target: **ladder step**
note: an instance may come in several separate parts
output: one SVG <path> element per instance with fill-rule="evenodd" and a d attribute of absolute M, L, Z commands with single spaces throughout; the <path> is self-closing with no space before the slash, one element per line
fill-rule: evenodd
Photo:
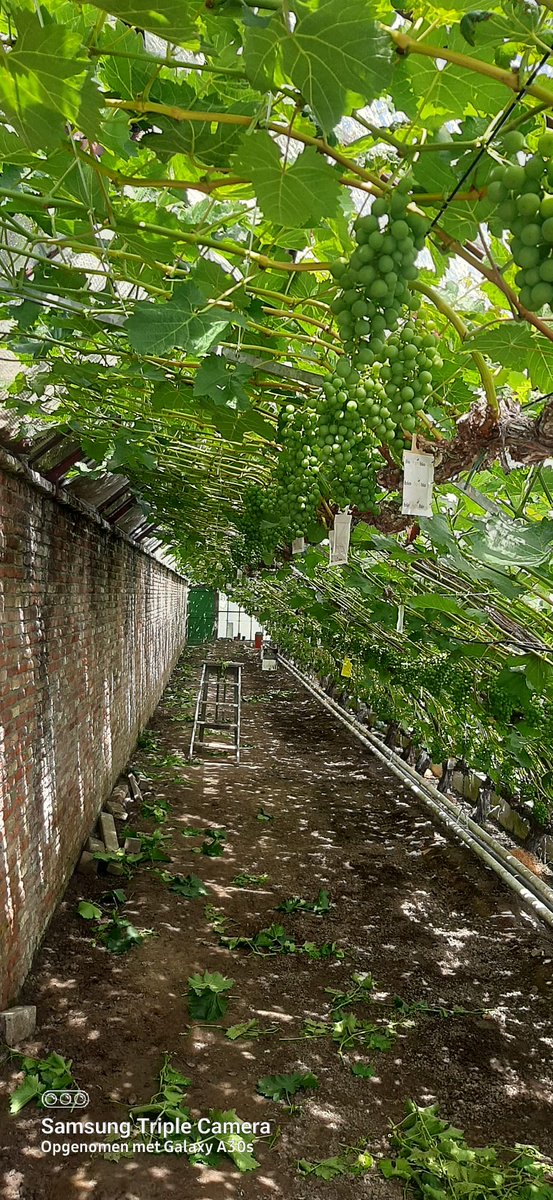
<path fill-rule="evenodd" d="M 237 724 L 230 724 L 222 722 L 211 722 L 199 720 L 197 725 L 207 729 L 213 729 L 226 730 L 230 732 L 234 731 L 238 728 Z"/>
<path fill-rule="evenodd" d="M 236 704 L 234 714 L 229 712 L 228 721 L 222 721 L 222 725 L 234 725 L 236 720 L 236 713 L 238 713 L 238 704 Z M 208 713 L 203 713 L 200 717 L 200 721 L 209 721 Z M 221 705 L 217 713 L 214 713 L 214 719 L 217 716 L 221 716 Z"/>
<path fill-rule="evenodd" d="M 229 752 L 236 756 L 236 746 L 233 744 L 228 746 L 219 744 L 215 746 L 205 743 L 199 743 L 198 750 L 206 749 L 212 751 L 216 751 L 217 755 L 224 754 Z"/>

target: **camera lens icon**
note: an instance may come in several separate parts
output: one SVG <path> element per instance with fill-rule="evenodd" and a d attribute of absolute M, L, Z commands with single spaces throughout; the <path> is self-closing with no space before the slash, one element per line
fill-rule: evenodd
<path fill-rule="evenodd" d="M 68 1109 L 85 1108 L 89 1103 L 89 1094 L 85 1091 L 81 1089 L 61 1089 L 57 1090 L 51 1089 L 45 1091 L 42 1095 L 42 1103 L 45 1108 L 59 1108 Z"/>

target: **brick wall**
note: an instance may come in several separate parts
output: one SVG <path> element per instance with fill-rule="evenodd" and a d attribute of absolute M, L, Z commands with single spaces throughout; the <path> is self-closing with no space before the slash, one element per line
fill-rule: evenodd
<path fill-rule="evenodd" d="M 0 471 L 0 1009 L 12 1002 L 27 973 L 33 955 L 101 805 L 128 759 L 139 732 L 153 711 L 185 640 L 186 584 L 177 574 L 137 549 L 78 502 L 63 502 L 64 492 L 33 479 L 31 473 L 2 456 L 9 469 Z"/>

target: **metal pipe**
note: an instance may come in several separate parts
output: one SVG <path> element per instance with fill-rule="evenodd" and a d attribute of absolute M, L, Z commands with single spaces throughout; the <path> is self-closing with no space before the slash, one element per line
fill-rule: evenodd
<path fill-rule="evenodd" d="M 417 776 L 416 772 L 365 728 L 322 690 L 317 683 L 308 679 L 291 663 L 279 654 L 278 658 L 289 672 L 330 712 L 364 744 L 394 774 L 405 783 L 448 829 L 465 844 L 501 878 L 540 919 L 553 928 L 553 891 L 514 857 L 498 842 L 479 827 L 431 784 Z"/>

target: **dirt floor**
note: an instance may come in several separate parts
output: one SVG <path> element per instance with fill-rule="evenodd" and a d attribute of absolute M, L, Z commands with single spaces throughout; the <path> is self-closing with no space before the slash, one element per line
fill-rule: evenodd
<path fill-rule="evenodd" d="M 74 1078 L 91 1096 L 85 1120 L 124 1120 L 130 1104 L 145 1104 L 155 1092 L 164 1054 L 192 1081 L 187 1098 L 194 1116 L 234 1108 L 244 1121 L 270 1121 L 279 1139 L 256 1143 L 259 1170 L 242 1175 L 226 1157 L 215 1167 L 198 1166 L 170 1154 L 112 1161 L 88 1154 L 53 1157 L 40 1151 L 42 1112 L 30 1103 L 17 1118 L 8 1114 L 8 1095 L 20 1078 L 13 1058 L 0 1063 L 0 1196 L 5 1200 L 154 1200 L 188 1196 L 194 1200 L 351 1200 L 355 1197 L 400 1199 L 402 1186 L 377 1175 L 326 1182 L 297 1173 L 298 1158 L 321 1159 L 366 1136 L 373 1153 L 385 1149 L 389 1121 L 402 1119 L 405 1099 L 439 1103 L 441 1112 L 478 1144 L 530 1142 L 553 1154 L 552 940 L 492 873 L 433 824 L 395 780 L 282 670 L 262 675 L 254 650 L 239 648 L 245 659 L 241 766 L 214 760 L 182 764 L 190 739 L 190 717 L 205 647 L 185 653 L 149 727 L 156 747 L 137 750 L 133 762 L 147 800 L 166 798 L 170 813 L 160 828 L 169 835 L 170 872 L 201 875 L 210 894 L 192 901 L 171 893 L 150 864 L 139 867 L 130 882 L 74 876 L 52 921 L 19 1000 L 38 1005 L 37 1035 L 22 1049 L 39 1057 L 55 1051 L 72 1061 Z M 491 1012 L 452 1018 L 416 1016 L 412 1027 L 401 1027 L 390 1051 L 353 1052 L 342 1062 L 329 1038 L 300 1039 L 304 1019 L 329 1017 L 328 986 L 346 990 L 353 972 L 370 971 L 376 980 L 373 1005 L 355 1008 L 357 1016 L 381 1022 L 394 998 Z M 229 1042 L 220 1028 L 190 1028 L 186 999 L 188 976 L 208 969 L 234 979 L 225 1026 L 257 1017 L 261 1025 L 276 1024 L 278 1033 L 258 1040 Z M 259 956 L 223 948 L 205 913 L 206 900 L 232 919 L 228 932 L 253 933 L 277 920 L 297 942 L 335 942 L 346 954 L 342 960 L 311 961 L 304 955 Z M 108 886 L 124 886 L 129 900 L 123 913 L 156 933 L 128 955 L 114 956 L 92 942 L 88 925 L 75 913 L 81 899 L 95 901 Z M 295 1116 L 255 1092 L 259 1077 L 301 1070 L 316 1073 L 319 1090 L 297 1095 L 301 1108 Z M 192 853 L 201 842 L 181 836 L 186 825 L 225 828 L 228 840 L 219 859 Z M 314 900 L 320 888 L 328 889 L 333 905 L 327 916 L 276 913 L 274 906 L 291 896 Z M 230 886 L 237 872 L 267 873 L 269 881 L 259 889 Z M 135 808 L 128 825 L 151 833 L 157 826 Z M 356 1078 L 350 1069 L 359 1058 L 374 1065 L 374 1078 Z M 230 658 L 228 644 L 218 642 L 214 652 Z M 273 820 L 258 820 L 260 806 Z"/>

